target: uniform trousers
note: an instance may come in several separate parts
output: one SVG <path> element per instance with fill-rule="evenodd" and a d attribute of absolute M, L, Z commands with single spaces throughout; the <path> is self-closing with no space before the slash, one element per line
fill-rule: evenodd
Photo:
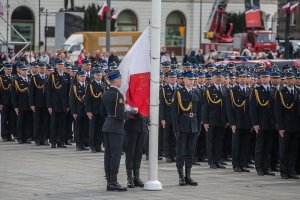
<path fill-rule="evenodd" d="M 177 136 L 176 163 L 176 165 L 177 169 L 181 169 L 184 165 L 187 168 L 192 168 L 193 160 L 193 158 L 195 151 L 196 140 L 198 136 L 196 133 L 187 133 L 181 132 L 179 136 Z"/>

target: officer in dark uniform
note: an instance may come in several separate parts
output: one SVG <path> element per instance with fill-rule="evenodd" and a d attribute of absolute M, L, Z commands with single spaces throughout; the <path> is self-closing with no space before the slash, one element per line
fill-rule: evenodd
<path fill-rule="evenodd" d="M 125 151 L 126 157 L 125 164 L 126 162 L 127 182 L 127 187 L 129 188 L 140 187 L 144 187 L 144 183 L 141 181 L 140 176 L 140 168 L 143 151 L 144 137 L 148 131 L 147 123 L 147 118 L 139 114 L 129 116 L 129 119 L 126 120 L 125 125 L 126 140 Z"/>
<path fill-rule="evenodd" d="M 85 104 L 85 108 L 87 115 L 89 119 L 89 143 L 91 151 L 91 152 L 95 153 L 97 152 L 101 152 L 102 150 L 101 146 L 103 142 L 103 138 L 102 127 L 104 122 L 104 118 L 101 115 L 101 103 L 104 90 L 102 86 L 102 71 L 99 69 L 97 69 L 93 71 L 94 80 L 89 84 L 86 91 Z"/>
<path fill-rule="evenodd" d="M 46 64 L 44 63 L 39 63 L 39 73 L 35 75 L 32 76 L 31 79 L 29 87 L 29 102 L 31 109 L 33 113 L 33 141 L 34 139 L 36 146 L 48 144 L 44 142 L 48 139 L 47 138 L 49 129 L 49 115 L 46 103 L 46 91 L 45 87 L 46 77 L 45 72 L 46 68 Z"/>
<path fill-rule="evenodd" d="M 50 138 L 51 148 L 56 148 L 56 143 L 58 148 L 67 148 L 64 144 L 66 136 L 66 116 L 69 109 L 68 101 L 70 86 L 70 75 L 64 72 L 64 62 L 60 59 L 56 59 L 56 71 L 51 74 L 47 86 L 47 104 L 48 110 L 51 116 L 50 123 Z"/>
<path fill-rule="evenodd" d="M 176 91 L 174 95 L 171 111 L 172 120 L 173 124 L 173 129 L 176 136 L 177 144 L 176 161 L 176 165 L 179 176 L 179 186 L 190 185 L 195 186 L 199 184 L 193 180 L 190 176 L 193 162 L 193 158 L 195 151 L 196 140 L 200 132 L 201 124 L 201 102 L 199 97 L 193 89 L 194 76 L 191 71 L 188 71 L 183 74 L 184 80 L 184 87 Z M 183 168 L 185 165 L 185 178 L 184 175 Z"/>
<path fill-rule="evenodd" d="M 8 63 L 4 65 L 4 75 L 0 75 L 0 87 L 1 91 L 0 98 L 1 121 L 1 137 L 3 141 L 13 141 L 15 140 L 11 137 L 13 136 L 17 139 L 16 132 L 16 114 L 13 108 L 11 98 L 12 72 L 12 64 Z"/>
<path fill-rule="evenodd" d="M 203 95 L 203 102 L 202 119 L 207 135 L 206 139 L 207 145 L 207 149 L 208 163 L 212 169 L 222 168 L 226 168 L 221 164 L 223 156 L 223 143 L 224 139 L 227 116 L 226 117 L 225 91 L 221 84 L 222 80 L 222 73 L 217 71 L 213 73 L 213 84 L 206 89 Z"/>
<path fill-rule="evenodd" d="M 252 92 L 250 99 L 250 115 L 252 124 L 256 134 L 255 157 L 255 166 L 257 173 L 257 175 L 261 176 L 266 175 L 276 175 L 270 171 L 271 165 L 271 157 L 273 140 L 274 136 L 274 132 L 271 121 L 272 117 L 270 109 L 270 72 L 266 71 L 260 72 L 261 85 L 255 88 Z"/>
<path fill-rule="evenodd" d="M 78 81 L 77 83 L 72 85 L 70 92 L 69 103 L 71 112 L 73 117 L 75 121 L 75 134 L 76 150 L 79 151 L 85 150 L 89 150 L 85 145 L 85 140 L 86 136 L 84 135 L 88 134 L 88 118 L 86 114 L 84 105 L 85 97 L 85 93 L 87 84 L 85 82 L 86 76 L 86 72 L 82 70 L 77 73 L 78 75 Z"/>
<path fill-rule="evenodd" d="M 250 141 L 250 132 L 251 126 L 249 110 L 249 100 L 250 90 L 246 87 L 246 83 L 247 73 L 242 71 L 238 76 L 239 81 L 239 85 L 231 88 L 227 97 L 227 102 L 226 100 L 227 108 L 227 114 L 228 118 L 232 131 L 232 160 L 233 170 L 236 172 L 250 172 L 250 170 L 246 169 L 247 163 L 247 157 Z"/>
<path fill-rule="evenodd" d="M 176 89 L 176 84 L 177 76 L 176 72 L 169 71 L 165 76 L 166 85 L 161 88 L 160 91 L 160 108 L 159 108 L 161 124 L 163 128 L 164 132 L 163 142 L 165 157 L 166 155 L 166 162 L 168 163 L 175 162 L 176 150 L 175 151 L 176 144 L 176 140 L 173 129 L 171 114 L 171 107 L 172 99 Z"/>
<path fill-rule="evenodd" d="M 19 66 L 19 71 L 20 75 L 14 80 L 11 95 L 12 93 L 12 103 L 15 111 L 17 115 L 17 125 L 16 129 L 18 137 L 18 143 L 20 144 L 25 143 L 30 144 L 31 142 L 29 141 L 32 131 L 32 116 L 29 104 L 29 80 L 27 74 L 28 76 L 28 67 L 23 64 Z"/>
<path fill-rule="evenodd" d="M 118 89 L 121 85 L 121 73 L 117 70 L 109 73 L 108 77 L 111 84 L 110 88 L 104 92 L 102 100 L 101 111 L 102 115 L 105 116 L 105 121 L 102 130 L 104 135 L 105 147 L 105 152 L 104 163 L 107 182 L 107 191 L 127 191 L 127 188 L 119 184 L 117 178 L 120 162 L 122 152 L 122 148 L 124 137 L 124 122 L 125 118 L 124 105 L 124 100 L 123 96 Z"/>
<path fill-rule="evenodd" d="M 275 107 L 276 119 L 279 132 L 280 136 L 279 142 L 280 146 L 280 170 L 281 178 L 284 179 L 292 178 L 293 179 L 299 179 L 295 170 L 296 165 L 298 149 L 299 141 L 300 125 L 299 124 L 300 120 L 299 111 L 299 93 L 294 89 L 295 74 L 289 71 L 286 75 L 286 86 L 276 93 L 276 100 Z"/>
<path fill-rule="evenodd" d="M 88 84 L 90 83 L 92 79 L 91 72 L 91 61 L 88 59 L 86 59 L 82 61 L 82 71 L 83 69 L 86 73 L 86 78 L 85 82 Z"/>

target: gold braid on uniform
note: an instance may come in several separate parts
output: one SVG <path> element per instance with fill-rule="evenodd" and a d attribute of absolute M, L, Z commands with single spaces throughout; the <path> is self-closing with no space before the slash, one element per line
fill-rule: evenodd
<path fill-rule="evenodd" d="M 183 103 L 182 105 L 182 100 L 181 95 L 179 91 L 177 91 L 177 93 L 178 103 L 182 111 L 187 112 L 191 110 L 192 106 L 192 102 L 190 102 L 187 108 L 184 108 Z"/>
<path fill-rule="evenodd" d="M 113 116 L 116 116 L 117 109 L 118 99 L 118 93 L 117 93 L 115 105 L 115 115 Z"/>
<path fill-rule="evenodd" d="M 81 97 L 79 97 L 77 93 L 76 87 L 74 84 L 73 88 L 75 96 L 76 97 L 78 101 L 82 103 L 84 101 L 85 95 L 84 95 Z"/>
<path fill-rule="evenodd" d="M 52 76 L 52 83 L 55 89 L 61 89 L 62 85 L 56 85 L 55 80 L 54 74 L 50 75 Z"/>
<path fill-rule="evenodd" d="M 164 100 L 167 106 L 171 106 L 172 100 L 170 103 L 166 98 L 165 91 L 163 87 L 162 89 Z"/>
<path fill-rule="evenodd" d="M 97 94 L 96 96 L 93 90 L 92 84 L 90 84 L 90 91 L 93 97 L 96 98 L 100 98 L 102 95 L 101 91 L 98 95 Z"/>
<path fill-rule="evenodd" d="M 281 92 L 279 92 L 280 100 L 282 104 L 285 108 L 289 110 L 290 108 L 291 110 L 294 104 L 293 102 L 290 106 L 287 106 L 287 105 L 284 100 L 284 98 Z"/>
<path fill-rule="evenodd" d="M 16 91 L 22 93 L 28 92 L 28 87 L 26 87 L 22 89 L 20 87 L 16 79 L 15 82 Z"/>
<path fill-rule="evenodd" d="M 232 105 L 234 108 L 234 106 L 239 107 L 244 107 L 244 111 L 245 111 L 245 107 L 246 101 L 245 99 L 241 104 L 237 104 L 235 100 L 234 95 L 232 89 L 230 89 L 230 93 Z"/>
<path fill-rule="evenodd" d="M 0 84 L 1 90 L 5 90 L 6 91 L 10 89 L 11 85 L 12 84 L 7 84 L 9 85 L 7 87 L 5 87 L 1 76 L 0 78 Z"/>
<path fill-rule="evenodd" d="M 260 106 L 264 107 L 268 106 L 269 102 L 269 100 L 268 100 L 264 103 L 261 102 L 258 91 L 256 90 L 258 89 L 254 89 L 256 100 Z"/>
<path fill-rule="evenodd" d="M 215 101 L 212 99 L 208 89 L 207 88 L 206 93 L 208 102 L 215 104 L 219 104 L 220 103 L 222 107 L 222 101 L 221 97 L 220 99 Z"/>
<path fill-rule="evenodd" d="M 33 81 L 36 88 L 40 89 L 44 89 L 44 84 L 43 84 L 39 86 L 36 82 L 36 78 L 34 77 L 33 76 Z"/>

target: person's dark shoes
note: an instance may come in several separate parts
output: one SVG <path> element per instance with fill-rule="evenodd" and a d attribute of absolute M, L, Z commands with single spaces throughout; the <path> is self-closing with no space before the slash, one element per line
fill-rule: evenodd
<path fill-rule="evenodd" d="M 235 172 L 239 172 L 238 173 L 242 172 L 241 168 L 237 167 L 233 168 L 234 173 Z"/>
<path fill-rule="evenodd" d="M 50 144 L 50 148 L 56 148 L 56 144 Z"/>
<path fill-rule="evenodd" d="M 176 162 L 176 157 L 171 157 L 172 162 Z"/>
<path fill-rule="evenodd" d="M 19 144 L 23 144 L 24 143 L 23 140 L 18 139 L 17 142 Z"/>
<path fill-rule="evenodd" d="M 280 172 L 279 167 L 273 167 L 272 170 L 272 172 L 279 172 L 279 170 Z"/>
<path fill-rule="evenodd" d="M 195 160 L 193 161 L 193 165 L 197 165 L 200 166 L 201 164 L 201 163 Z"/>
<path fill-rule="evenodd" d="M 65 142 L 65 145 L 71 145 L 73 144 L 69 141 L 71 140 L 69 140 Z"/>
<path fill-rule="evenodd" d="M 229 156 L 225 158 L 225 161 L 232 161 L 232 160 L 231 156 Z"/>
<path fill-rule="evenodd" d="M 123 191 L 127 191 L 127 189 L 128 188 L 124 187 L 118 183 L 110 183 L 109 185 L 108 183 L 107 190 L 108 191 L 121 191 L 119 192 Z"/>
<path fill-rule="evenodd" d="M 168 158 L 167 156 L 166 161 L 168 163 L 172 163 L 172 162 L 171 158 Z"/>
<path fill-rule="evenodd" d="M 27 144 L 31 144 L 31 142 L 32 141 L 26 140 L 22 143 Z"/>
<path fill-rule="evenodd" d="M 66 148 L 68 147 L 63 144 L 59 144 L 58 143 L 57 148 Z"/>
<path fill-rule="evenodd" d="M 164 158 L 162 156 L 158 156 L 158 160 L 162 160 Z M 147 154 L 146 158 L 148 156 L 148 159 L 146 160 L 149 160 L 149 157 Z"/>
<path fill-rule="evenodd" d="M 190 177 L 191 173 L 191 168 L 186 168 L 185 171 L 185 179 L 186 185 L 196 186 L 199 184 L 196 182 Z"/>
<path fill-rule="evenodd" d="M 177 169 L 179 177 L 179 186 L 185 186 L 186 185 L 185 178 L 183 172 L 183 168 L 179 168 L 181 169 Z"/>
<path fill-rule="evenodd" d="M 245 168 L 254 169 L 254 167 L 249 164 L 247 164 L 246 163 Z"/>
<path fill-rule="evenodd" d="M 260 176 L 264 176 L 265 175 L 263 171 L 259 170 L 258 172 L 257 170 L 257 175 Z"/>
<path fill-rule="evenodd" d="M 226 165 L 228 164 L 222 161 L 218 163 L 222 164 L 220 165 Z"/>
<path fill-rule="evenodd" d="M 255 163 L 255 161 L 253 160 L 251 160 L 247 163 L 254 165 Z"/>
<path fill-rule="evenodd" d="M 40 141 L 40 145 L 49 145 L 48 141 Z"/>
<path fill-rule="evenodd" d="M 134 178 L 130 178 L 130 180 L 128 177 L 127 182 L 127 188 L 134 188 L 135 186 L 133 179 Z"/>
<path fill-rule="evenodd" d="M 96 148 L 92 148 L 90 149 L 92 153 L 97 153 L 97 152 Z"/>
<path fill-rule="evenodd" d="M 35 145 L 38 146 L 42 145 L 41 144 L 41 142 L 39 141 L 35 141 Z"/>
<path fill-rule="evenodd" d="M 280 175 L 282 180 L 283 179 L 289 179 L 289 178 L 288 174 L 284 173 L 282 173 Z"/>
<path fill-rule="evenodd" d="M 88 151 L 90 150 L 90 148 L 84 145 L 83 144 L 81 148 L 83 149 L 81 150 Z"/>
<path fill-rule="evenodd" d="M 216 163 L 217 168 L 224 169 L 225 169 L 227 168 L 219 163 Z"/>
<path fill-rule="evenodd" d="M 244 167 L 241 168 L 242 172 L 250 172 L 250 170 Z"/>
<path fill-rule="evenodd" d="M 143 182 L 140 178 L 140 173 L 139 169 L 135 169 L 134 171 L 133 169 L 134 178 L 133 179 L 135 188 L 136 187 L 144 187 L 144 183 Z"/>
<path fill-rule="evenodd" d="M 76 146 L 76 151 L 83 151 L 82 147 L 80 146 Z"/>
<path fill-rule="evenodd" d="M 291 173 L 287 175 L 289 176 L 288 177 L 292 179 L 299 179 L 299 178 L 295 173 Z"/>
<path fill-rule="evenodd" d="M 271 176 L 275 176 L 275 173 L 274 173 L 270 171 L 265 171 L 264 174 L 267 175 Z"/>
<path fill-rule="evenodd" d="M 212 169 L 217 169 L 218 168 L 216 164 L 211 164 L 210 167 Z"/>
<path fill-rule="evenodd" d="M 95 151 L 100 152 L 104 152 L 104 150 L 100 147 L 99 147 L 95 149 L 97 150 Z"/>
<path fill-rule="evenodd" d="M 207 158 L 201 158 L 200 157 L 199 162 L 208 162 Z"/>

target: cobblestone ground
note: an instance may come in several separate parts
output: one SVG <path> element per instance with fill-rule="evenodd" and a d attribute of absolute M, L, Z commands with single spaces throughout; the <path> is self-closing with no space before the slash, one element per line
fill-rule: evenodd
<path fill-rule="evenodd" d="M 105 154 L 101 153 L 93 154 L 89 152 L 76 152 L 74 145 L 66 149 L 50 149 L 49 147 L 41 146 L 37 147 L 32 144 L 26 144 L 6 143 L 0 142 L 0 200 L 23 199 L 21 200 L 34 199 L 76 200 L 105 199 L 180 199 L 231 200 L 236 199 L 241 200 L 255 199 L 259 200 L 264 199 L 276 200 L 293 199 L 299 199 L 300 195 L 300 180 L 282 180 L 278 173 L 275 177 L 265 176 L 261 177 L 257 176 L 253 169 L 251 173 L 234 173 L 228 164 L 227 169 L 217 170 L 210 169 L 206 163 L 199 166 L 195 166 L 192 170 L 192 177 L 199 182 L 199 186 L 195 187 L 190 186 L 182 187 L 178 187 L 178 179 L 175 164 L 168 164 L 163 161 L 159 161 L 159 179 L 163 185 L 163 191 L 150 192 L 138 188 L 130 189 L 126 193 L 110 192 L 106 192 L 106 182 L 104 178 L 103 159 Z M 124 160 L 123 156 L 121 163 L 119 178 L 121 184 L 126 184 L 126 174 Z M 144 157 L 142 162 L 141 175 L 142 179 L 146 181 L 147 175 L 147 162 Z"/>

